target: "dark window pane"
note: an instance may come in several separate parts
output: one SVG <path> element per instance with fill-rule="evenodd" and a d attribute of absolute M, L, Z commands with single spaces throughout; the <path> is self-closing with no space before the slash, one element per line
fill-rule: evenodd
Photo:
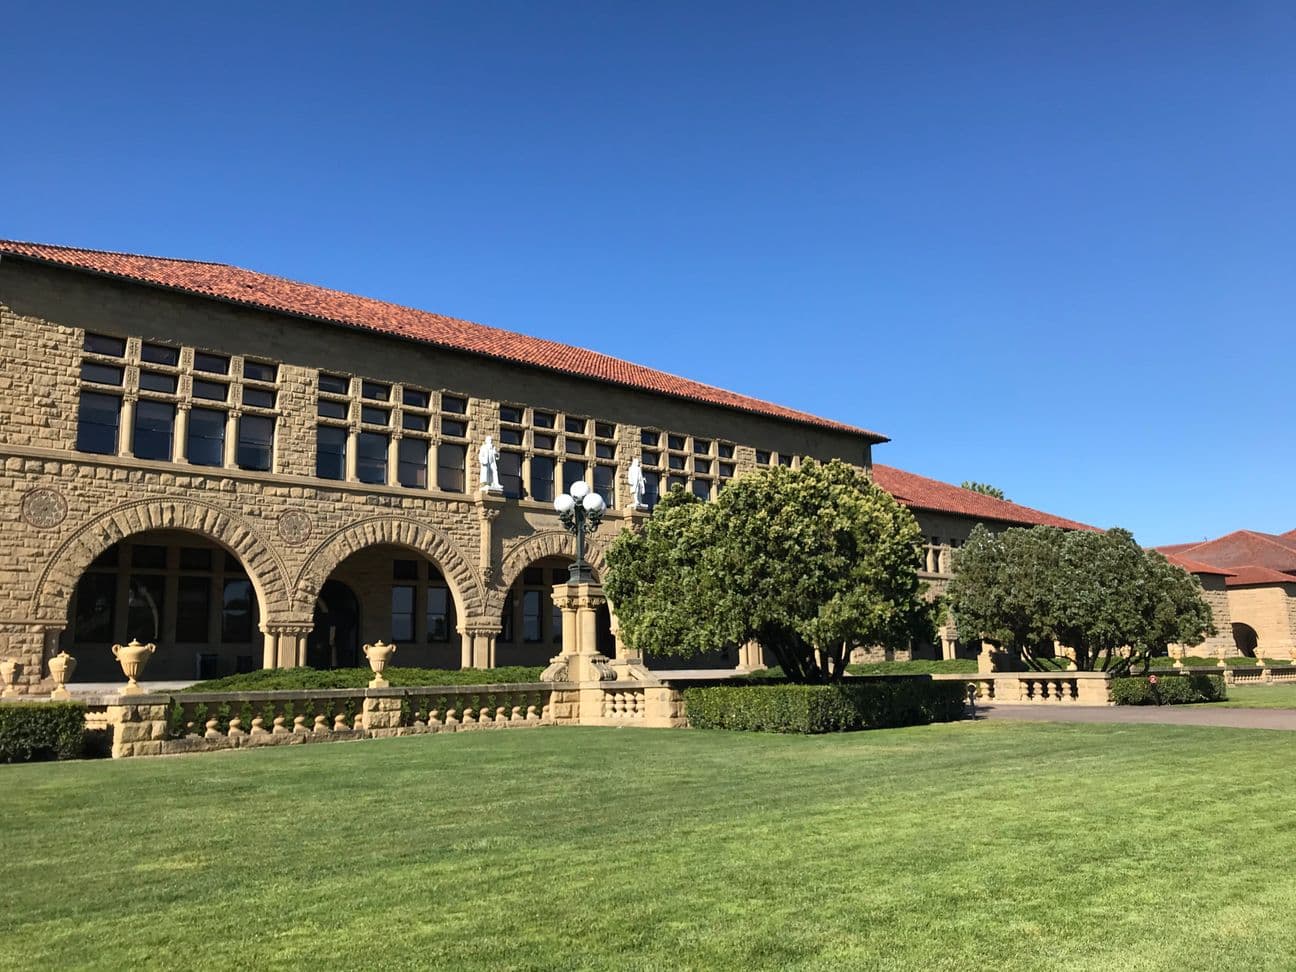
<path fill-rule="evenodd" d="M 427 590 L 426 636 L 428 642 L 445 642 L 449 640 L 451 623 L 450 598 L 448 588 L 430 585 Z"/>
<path fill-rule="evenodd" d="M 211 604 L 211 578 L 207 576 L 194 577 L 182 576 L 178 582 L 178 594 L 176 624 L 176 642 L 181 643 L 207 643 L 209 639 L 209 623 Z"/>
<path fill-rule="evenodd" d="M 721 459 L 733 459 L 735 448 L 733 444 L 721 443 L 718 447 L 718 454 Z"/>
<path fill-rule="evenodd" d="M 115 640 L 115 615 L 117 580 L 118 575 L 114 573 L 90 573 L 83 574 L 77 586 L 74 638 L 77 642 L 109 644 Z"/>
<path fill-rule="evenodd" d="M 565 431 L 569 433 L 573 433 L 582 435 L 585 434 L 587 423 L 586 419 L 568 416 L 565 420 L 564 427 Z"/>
<path fill-rule="evenodd" d="M 429 416 L 425 415 L 415 414 L 406 412 L 402 416 L 402 427 L 407 430 L 425 432 L 429 429 Z"/>
<path fill-rule="evenodd" d="M 668 435 L 668 448 L 672 450 L 684 450 L 685 446 L 685 440 L 683 436 L 673 435 Z"/>
<path fill-rule="evenodd" d="M 214 374 L 227 374 L 229 369 L 229 357 L 201 352 L 196 352 L 194 358 L 194 370 Z"/>
<path fill-rule="evenodd" d="M 757 464 L 768 465 L 771 459 L 771 454 L 767 451 L 756 450 L 755 457 Z"/>
<path fill-rule="evenodd" d="M 532 425 L 538 428 L 551 429 L 555 428 L 556 417 L 554 414 L 545 412 L 533 411 Z"/>
<path fill-rule="evenodd" d="M 584 480 L 585 476 L 585 463 L 568 460 L 563 462 L 563 492 L 570 492 L 571 487 L 575 482 Z"/>
<path fill-rule="evenodd" d="M 181 548 L 179 562 L 181 569 L 211 571 L 211 556 L 212 552 L 210 548 L 186 548 Z"/>
<path fill-rule="evenodd" d="M 81 369 L 81 378 L 86 381 L 110 385 L 121 386 L 123 379 L 123 371 L 122 367 L 100 364 L 93 362 L 83 362 Z"/>
<path fill-rule="evenodd" d="M 656 431 L 644 430 L 641 433 L 641 444 L 657 448 L 659 447 L 661 433 Z"/>
<path fill-rule="evenodd" d="M 780 454 L 778 460 L 779 465 L 787 467 L 791 467 L 793 462 L 793 456 Z"/>
<path fill-rule="evenodd" d="M 719 464 L 719 475 L 724 478 L 729 478 L 733 477 L 735 471 L 735 467 L 733 463 L 725 463 L 723 462 Z"/>
<path fill-rule="evenodd" d="M 552 450 L 556 447 L 556 439 L 552 434 L 540 433 L 537 432 L 533 434 L 533 445 L 535 449 Z"/>
<path fill-rule="evenodd" d="M 523 641 L 527 643 L 538 643 L 543 641 L 541 612 L 542 606 L 542 591 L 524 591 L 522 601 Z"/>
<path fill-rule="evenodd" d="M 136 639 L 142 643 L 157 642 L 161 637 L 164 609 L 166 578 L 160 575 L 132 575 L 129 579 L 129 589 L 126 638 Z"/>
<path fill-rule="evenodd" d="M 320 372 L 319 377 L 319 390 L 322 392 L 345 395 L 349 393 L 349 379 L 344 376 Z"/>
<path fill-rule="evenodd" d="M 121 548 L 118 544 L 114 544 L 93 560 L 90 566 L 95 568 L 114 567 L 118 565 L 119 561 L 119 552 Z"/>
<path fill-rule="evenodd" d="M 551 502 L 554 498 L 554 460 L 548 457 L 536 456 L 531 459 L 530 486 L 530 497 L 535 500 L 543 502 Z"/>
<path fill-rule="evenodd" d="M 387 480 L 388 452 L 389 438 L 386 434 L 370 432 L 362 432 L 358 435 L 357 448 L 357 476 L 360 482 L 372 484 L 385 484 Z"/>
<path fill-rule="evenodd" d="M 414 605 L 416 588 L 412 586 L 393 586 L 391 598 L 391 641 L 396 642 L 411 642 L 415 637 L 414 619 Z"/>
<path fill-rule="evenodd" d="M 711 440 L 701 439 L 694 438 L 693 450 L 696 455 L 709 455 L 711 450 Z"/>
<path fill-rule="evenodd" d="M 594 469 L 594 491 L 602 497 L 609 508 L 613 507 L 615 474 L 615 467 L 596 465 Z"/>
<path fill-rule="evenodd" d="M 397 559 L 393 561 L 393 578 L 399 580 L 417 580 L 419 575 L 418 565 L 419 561 L 412 559 Z"/>
<path fill-rule="evenodd" d="M 500 453 L 498 463 L 499 478 L 506 497 L 513 498 L 521 498 L 523 481 L 522 476 L 522 455 L 518 453 L 505 451 Z"/>
<path fill-rule="evenodd" d="M 362 381 L 362 397 L 366 399 L 380 401 L 388 401 L 390 396 L 390 386 L 382 383 L 369 381 Z"/>
<path fill-rule="evenodd" d="M 550 601 L 550 626 L 551 642 L 554 644 L 561 644 L 562 631 L 562 611 L 558 606 Z"/>
<path fill-rule="evenodd" d="M 652 471 L 644 471 L 644 478 L 645 487 L 644 494 L 644 500 L 645 504 L 650 510 L 655 507 L 660 498 L 660 474 Z"/>
<path fill-rule="evenodd" d="M 423 488 L 427 488 L 428 444 L 427 440 L 415 439 L 406 437 L 401 439 L 398 446 L 398 481 L 401 486 Z"/>
<path fill-rule="evenodd" d="M 221 466 L 224 462 L 224 446 L 226 423 L 226 412 L 201 408 L 193 408 L 190 412 L 186 455 L 190 463 L 209 466 Z"/>
<path fill-rule="evenodd" d="M 441 405 L 442 411 L 457 414 L 466 414 L 467 408 L 467 399 L 462 397 L 457 396 L 443 395 Z"/>
<path fill-rule="evenodd" d="M 165 569 L 167 565 L 167 547 L 159 545 L 134 544 L 131 551 L 131 566 L 136 569 Z"/>
<path fill-rule="evenodd" d="M 194 398 L 217 401 L 225 401 L 228 397 L 228 384 L 194 379 L 192 393 Z"/>
<path fill-rule="evenodd" d="M 442 419 L 442 433 L 446 436 L 457 437 L 461 438 L 467 435 L 467 423 L 459 420 Z"/>
<path fill-rule="evenodd" d="M 581 455 L 585 455 L 587 446 L 586 441 L 568 436 L 565 441 L 565 450 L 567 454 Z"/>
<path fill-rule="evenodd" d="M 175 404 L 143 400 L 136 402 L 133 445 L 133 453 L 137 458 L 160 460 L 171 460 L 172 456 Z"/>
<path fill-rule="evenodd" d="M 246 571 L 238 557 L 232 553 L 226 552 L 224 558 L 224 569 L 225 573 L 230 574 L 245 575 Z"/>
<path fill-rule="evenodd" d="M 346 477 L 346 453 L 348 433 L 346 429 L 332 426 L 318 426 L 317 431 L 317 476 L 328 479 L 341 480 Z"/>
<path fill-rule="evenodd" d="M 144 371 L 140 375 L 140 389 L 172 394 L 176 393 L 177 379 L 175 375 Z"/>
<path fill-rule="evenodd" d="M 94 334 L 86 333 L 83 346 L 85 351 L 115 357 L 124 357 L 126 343 L 125 339 Z"/>
<path fill-rule="evenodd" d="M 243 403 L 248 406 L 271 409 L 275 406 L 276 395 L 275 391 L 251 387 L 244 387 L 242 395 Z"/>
<path fill-rule="evenodd" d="M 268 382 L 274 382 L 277 377 L 277 365 L 246 360 L 244 364 L 243 373 L 246 379 Z"/>
<path fill-rule="evenodd" d="M 596 437 L 605 438 L 614 438 L 616 433 L 616 426 L 609 423 L 595 422 L 595 433 Z"/>
<path fill-rule="evenodd" d="M 667 492 L 676 489 L 683 489 L 687 488 L 688 482 L 686 478 L 677 476 L 669 476 L 667 482 Z"/>
<path fill-rule="evenodd" d="M 567 583 L 570 577 L 570 571 L 568 567 L 554 568 L 551 572 L 551 583 L 556 585 Z"/>
<path fill-rule="evenodd" d="M 648 466 L 655 466 L 659 464 L 660 455 L 658 452 L 648 451 L 644 451 L 642 455 L 642 464 Z"/>
<path fill-rule="evenodd" d="M 523 570 L 522 579 L 523 584 L 530 586 L 539 586 L 545 584 L 544 569 L 536 567 L 529 567 Z"/>
<path fill-rule="evenodd" d="M 361 421 L 368 424 L 387 426 L 390 421 L 390 415 L 389 410 L 372 406 L 363 406 L 361 410 Z"/>
<path fill-rule="evenodd" d="M 616 455 L 616 448 L 615 444 L 609 443 L 597 442 L 595 449 L 595 454 L 597 458 L 608 459 L 614 459 Z"/>
<path fill-rule="evenodd" d="M 221 641 L 227 643 L 248 643 L 253 640 L 254 618 L 256 611 L 255 595 L 250 581 L 246 579 L 228 579 L 224 581 L 221 629 Z"/>
<path fill-rule="evenodd" d="M 417 408 L 427 408 L 430 400 L 430 394 L 426 391 L 405 387 L 402 392 L 402 400 L 405 405 Z"/>
<path fill-rule="evenodd" d="M 437 479 L 438 489 L 453 492 L 463 492 L 465 487 L 465 469 L 466 447 L 458 444 L 441 444 L 437 450 L 438 464 Z"/>
<path fill-rule="evenodd" d="M 710 498 L 710 482 L 705 480 L 695 480 L 692 485 L 692 491 L 694 495 L 701 499 L 706 500 Z"/>
<path fill-rule="evenodd" d="M 239 434 L 237 454 L 237 464 L 241 469 L 260 471 L 269 471 L 271 466 L 274 430 L 274 419 L 264 416 L 244 415 L 239 418 Z"/>
<path fill-rule="evenodd" d="M 178 366 L 179 358 L 179 349 L 162 345 L 144 343 L 141 347 L 141 360 L 145 362 L 170 366 Z"/>
<path fill-rule="evenodd" d="M 707 459 L 695 458 L 694 463 L 694 472 L 698 474 L 709 474 L 711 471 L 711 460 Z"/>
<path fill-rule="evenodd" d="M 668 460 L 669 468 L 677 470 L 683 470 L 686 465 L 686 460 L 684 456 L 671 454 Z"/>
<path fill-rule="evenodd" d="M 322 417 L 343 419 L 347 418 L 349 408 L 348 403 L 340 401 L 322 399 L 318 401 L 317 414 Z"/>
<path fill-rule="evenodd" d="M 118 450 L 118 434 L 121 400 L 118 396 L 82 391 L 79 404 L 77 450 L 105 454 L 115 454 Z"/>
<path fill-rule="evenodd" d="M 500 430 L 499 440 L 501 444 L 512 445 L 521 445 L 523 440 L 523 435 L 522 430 L 514 428 L 505 427 Z"/>
<path fill-rule="evenodd" d="M 510 590 L 506 596 L 501 616 L 501 631 L 497 639 L 499 643 L 510 644 L 514 643 L 514 618 L 515 602 L 512 590 Z"/>
<path fill-rule="evenodd" d="M 523 420 L 523 409 L 512 406 L 501 405 L 499 411 L 500 421 L 504 423 L 521 424 Z"/>

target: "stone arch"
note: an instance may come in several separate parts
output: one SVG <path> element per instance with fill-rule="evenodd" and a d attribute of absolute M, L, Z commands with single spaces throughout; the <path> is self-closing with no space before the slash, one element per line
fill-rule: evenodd
<path fill-rule="evenodd" d="M 49 560 L 37 583 L 34 601 L 34 616 L 60 626 L 65 622 L 71 595 L 89 564 L 115 543 L 138 534 L 155 530 L 175 530 L 193 533 L 217 544 L 239 558 L 261 602 L 263 623 L 280 620 L 290 608 L 285 566 L 273 548 L 254 527 L 238 515 L 197 499 L 171 500 L 147 499 L 124 504 L 90 520 L 64 541 Z"/>
<path fill-rule="evenodd" d="M 496 615 L 502 610 L 508 592 L 520 577 L 524 569 L 536 561 L 551 556 L 561 556 L 574 559 L 576 551 L 575 536 L 567 531 L 551 530 L 536 533 L 512 545 L 503 556 L 500 567 L 498 584 L 490 591 L 489 609 Z M 587 559 L 601 580 L 606 573 L 605 546 L 587 537 L 586 544 Z"/>
<path fill-rule="evenodd" d="M 309 615 L 322 586 L 335 569 L 349 556 L 371 546 L 392 545 L 408 548 L 433 561 L 446 577 L 461 624 L 467 619 L 480 615 L 480 606 L 486 601 L 483 589 L 468 559 L 450 537 L 439 529 L 402 516 L 375 516 L 340 529 L 322 540 L 303 566 L 294 583 L 294 599 L 300 613 Z"/>

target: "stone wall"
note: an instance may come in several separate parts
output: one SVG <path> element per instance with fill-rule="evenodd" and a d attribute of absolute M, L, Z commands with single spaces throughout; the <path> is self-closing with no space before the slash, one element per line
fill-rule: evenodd
<path fill-rule="evenodd" d="M 1263 657 L 1296 657 L 1296 583 L 1229 588 L 1227 594 L 1231 621 L 1248 624 L 1256 631 L 1258 638 L 1257 654 Z"/>

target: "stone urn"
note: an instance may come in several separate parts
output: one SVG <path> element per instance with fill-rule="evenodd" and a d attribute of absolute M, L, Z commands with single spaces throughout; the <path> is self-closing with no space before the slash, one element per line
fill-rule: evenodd
<path fill-rule="evenodd" d="M 66 684 L 76 669 L 76 659 L 65 651 L 61 651 L 49 659 L 48 664 L 50 675 L 55 684 L 50 696 L 51 700 L 69 700 L 72 696 L 66 688 Z"/>
<path fill-rule="evenodd" d="M 139 686 L 137 680 L 145 667 L 149 658 L 156 651 L 156 646 L 152 643 L 143 645 L 133 638 L 129 645 L 112 645 L 112 651 L 128 680 L 128 684 L 120 693 L 124 695 L 141 694 L 143 690 Z"/>
<path fill-rule="evenodd" d="M 383 674 L 391 657 L 396 652 L 396 646 L 387 644 L 380 640 L 377 644 L 365 644 L 362 649 L 375 675 L 374 679 L 369 683 L 369 688 L 382 688 L 390 686 Z"/>
<path fill-rule="evenodd" d="M 3 689 L 0 693 L 0 697 L 7 698 L 17 697 L 16 683 L 19 665 L 14 659 L 4 659 L 0 664 L 0 680 L 3 684 Z"/>

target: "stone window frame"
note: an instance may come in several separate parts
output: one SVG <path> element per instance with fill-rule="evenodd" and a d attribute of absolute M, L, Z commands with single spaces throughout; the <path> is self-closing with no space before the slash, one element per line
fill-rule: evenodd
<path fill-rule="evenodd" d="M 454 644 L 457 632 L 458 619 L 453 593 L 448 580 L 438 566 L 425 557 L 401 557 L 393 561 L 413 562 L 417 565 L 414 577 L 396 577 L 394 569 L 390 584 L 389 602 L 394 600 L 394 591 L 398 588 L 413 588 L 413 640 L 396 639 L 393 622 L 394 606 L 389 603 L 389 633 L 393 643 L 415 647 L 431 645 L 440 646 Z M 434 588 L 446 590 L 446 638 L 434 640 L 428 637 L 428 601 L 429 591 Z"/>
<path fill-rule="evenodd" d="M 621 472 L 622 450 L 619 436 L 621 424 L 577 412 L 504 400 L 495 403 L 496 428 L 500 431 L 496 444 L 501 452 L 520 454 L 522 487 L 520 501 L 548 507 L 550 500 L 532 500 L 533 460 L 540 455 L 554 464 L 553 491 L 554 497 L 563 491 L 563 463 L 580 462 L 584 467 L 584 480 L 593 490 L 596 465 L 611 469 L 611 496 L 608 507 L 615 507 L 616 487 Z M 502 434 L 505 429 L 520 431 L 521 444 L 502 442 Z M 503 414 L 504 409 L 514 409 L 520 413 L 521 421 L 505 421 Z M 568 431 L 568 421 L 582 422 L 584 432 Z M 551 437 L 553 446 L 541 446 L 537 440 L 538 436 Z M 612 448 L 612 456 L 598 456 L 600 446 Z M 536 421 L 537 413 L 553 420 L 551 425 Z M 581 452 L 568 451 L 571 443 L 581 443 Z"/>

